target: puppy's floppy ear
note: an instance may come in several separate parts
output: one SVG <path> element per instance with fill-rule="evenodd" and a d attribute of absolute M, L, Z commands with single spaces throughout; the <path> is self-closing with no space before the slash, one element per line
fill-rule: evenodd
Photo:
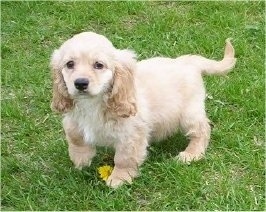
<path fill-rule="evenodd" d="M 136 64 L 135 54 L 131 51 L 127 50 L 116 50 L 116 55 L 115 53 L 116 58 L 115 69 L 113 79 L 113 83 L 111 92 L 109 97 L 107 101 L 107 108 L 111 113 L 124 118 L 135 115 L 137 111 L 136 104 L 135 92 L 134 75 L 134 71 Z"/>
<path fill-rule="evenodd" d="M 59 51 L 55 50 L 52 56 L 51 62 L 50 65 L 52 71 L 53 87 L 53 92 L 52 96 L 51 109 L 57 112 L 64 113 L 72 109 L 73 105 L 73 101 L 70 97 L 68 93 L 66 85 L 64 81 L 63 76 L 61 72 L 62 71 L 60 67 L 59 61 L 60 61 Z"/>

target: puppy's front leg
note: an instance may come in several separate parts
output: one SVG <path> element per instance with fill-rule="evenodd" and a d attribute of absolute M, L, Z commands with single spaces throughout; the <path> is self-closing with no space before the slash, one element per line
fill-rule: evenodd
<path fill-rule="evenodd" d="M 68 151 L 69 149 L 69 156 L 72 162 L 74 163 L 75 167 L 76 168 L 81 170 L 82 168 L 86 166 L 90 166 L 92 159 L 95 156 L 96 152 L 95 147 L 90 145 L 82 144 L 84 145 L 77 145 L 73 144 L 71 140 L 68 139 L 69 146 Z"/>
<path fill-rule="evenodd" d="M 116 151 L 114 160 L 115 164 L 115 166 L 110 176 L 107 180 L 107 185 L 113 188 L 116 188 L 121 185 L 125 182 L 132 183 L 133 178 L 135 178 L 138 174 L 138 167 L 142 164 L 145 159 L 147 152 L 146 147 L 147 149 L 148 143 L 146 138 L 141 138 L 143 139 L 133 139 L 129 141 L 123 142 L 118 143 L 116 146 Z"/>
<path fill-rule="evenodd" d="M 85 166 L 89 166 L 91 163 L 92 158 L 95 156 L 96 152 L 96 148 L 92 145 L 86 144 L 83 138 L 83 136 L 81 132 L 79 132 L 77 124 L 75 124 L 75 122 L 65 119 L 63 122 L 63 124 L 69 146 L 68 148 L 69 154 L 71 160 L 74 164 L 77 169 L 81 169 Z"/>

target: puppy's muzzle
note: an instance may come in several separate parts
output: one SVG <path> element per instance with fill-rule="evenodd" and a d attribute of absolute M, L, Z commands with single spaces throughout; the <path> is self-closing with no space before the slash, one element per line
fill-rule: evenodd
<path fill-rule="evenodd" d="M 89 80 L 86 78 L 79 78 L 75 80 L 74 83 L 74 84 L 77 90 L 78 89 L 79 91 L 83 91 L 87 89 L 89 84 Z"/>

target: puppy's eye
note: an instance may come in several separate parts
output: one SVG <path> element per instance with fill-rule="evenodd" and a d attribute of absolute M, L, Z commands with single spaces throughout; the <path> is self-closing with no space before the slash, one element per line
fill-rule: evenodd
<path fill-rule="evenodd" d="M 95 62 L 94 64 L 94 68 L 97 69 L 103 69 L 104 67 L 104 65 L 100 62 Z"/>
<path fill-rule="evenodd" d="M 67 68 L 72 69 L 73 69 L 75 64 L 74 61 L 68 61 L 66 64 Z"/>

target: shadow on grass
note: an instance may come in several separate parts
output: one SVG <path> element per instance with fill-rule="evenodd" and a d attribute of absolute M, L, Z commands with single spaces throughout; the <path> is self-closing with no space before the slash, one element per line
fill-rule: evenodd
<path fill-rule="evenodd" d="M 180 133 L 176 133 L 176 134 L 161 141 L 157 141 L 151 142 L 151 143 L 148 149 L 149 155 L 149 160 L 159 162 L 162 160 L 172 158 L 178 155 L 178 153 L 184 150 L 188 144 L 188 142 L 187 138 Z"/>
<path fill-rule="evenodd" d="M 144 163 L 155 163 L 153 162 L 160 163 L 166 160 L 164 159 L 169 159 L 173 158 L 178 155 L 179 152 L 184 150 L 187 146 L 188 142 L 185 136 L 184 137 L 181 133 L 177 133 L 172 136 L 167 138 L 167 139 L 160 141 L 153 141 L 148 148 L 148 156 L 145 161 Z M 81 172 L 84 178 L 84 179 L 91 180 L 95 180 L 95 173 L 97 172 L 97 168 L 101 166 L 106 165 L 114 166 L 114 156 L 115 152 L 114 149 L 106 147 L 101 147 L 97 148 L 97 154 L 93 160 L 91 166 L 89 167 L 84 168 Z M 73 170 L 75 170 L 74 167 Z"/>
<path fill-rule="evenodd" d="M 159 141 L 153 141 L 151 142 L 149 147 L 148 148 L 148 155 L 147 160 L 151 160 L 154 161 L 159 162 L 165 158 L 171 158 L 177 156 L 179 152 L 184 150 L 187 146 L 188 142 L 187 138 L 180 133 L 177 133 L 172 136 L 167 138 L 167 139 Z M 96 163 L 97 167 L 104 165 L 109 165 L 114 166 L 114 160 L 113 162 L 115 152 L 114 149 L 106 147 L 101 147 L 97 148 L 97 154 L 93 161 L 92 165 Z"/>

